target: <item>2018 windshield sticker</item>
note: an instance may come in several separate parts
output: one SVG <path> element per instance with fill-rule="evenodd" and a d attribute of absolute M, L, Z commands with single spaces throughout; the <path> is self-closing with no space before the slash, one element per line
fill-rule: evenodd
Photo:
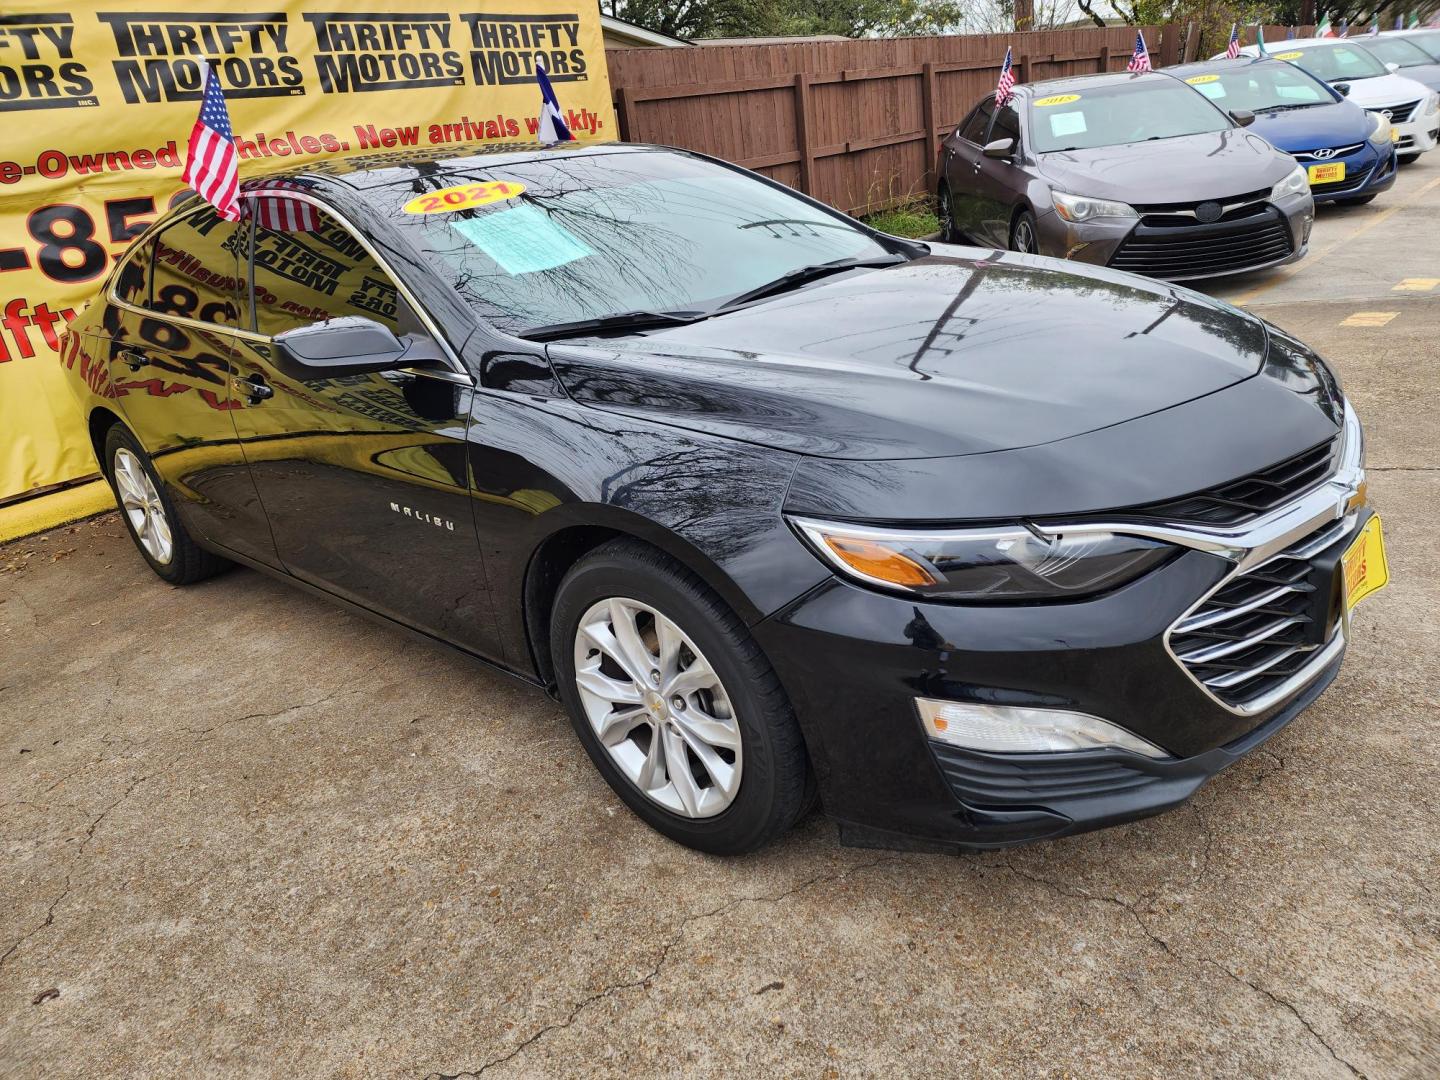
<path fill-rule="evenodd" d="M 1081 95 L 1075 94 L 1062 94 L 1047 97 L 1036 100 L 1032 103 L 1036 107 L 1045 107 L 1056 106 L 1069 103 L 1080 100 Z"/>
<path fill-rule="evenodd" d="M 410 214 L 427 214 L 449 212 L 482 206 L 517 197 L 525 191 L 525 184 L 509 181 L 491 181 L 453 186 L 426 193 L 411 200 L 403 206 L 403 212 Z"/>
<path fill-rule="evenodd" d="M 1215 74 L 1203 74 L 1190 77 L 1185 80 L 1188 84 L 1195 85 L 1202 85 L 1217 82 L 1220 77 Z"/>
<path fill-rule="evenodd" d="M 1298 50 L 1275 54 L 1275 59 L 1291 61 L 1301 58 L 1303 55 L 1303 50 Z"/>

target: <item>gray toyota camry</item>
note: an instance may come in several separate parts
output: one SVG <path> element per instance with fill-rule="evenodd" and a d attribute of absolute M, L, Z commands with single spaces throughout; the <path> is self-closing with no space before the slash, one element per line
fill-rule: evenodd
<path fill-rule="evenodd" d="M 1243 272 L 1299 260 L 1305 253 L 1315 211 L 1304 168 L 1245 127 L 1255 119 L 1248 111 L 1227 113 L 1175 77 L 1156 72 L 1084 76 L 1018 86 L 1009 102 L 998 110 L 988 95 L 943 142 L 938 163 L 937 206 L 947 238 L 1087 262 L 1173 281 Z"/>

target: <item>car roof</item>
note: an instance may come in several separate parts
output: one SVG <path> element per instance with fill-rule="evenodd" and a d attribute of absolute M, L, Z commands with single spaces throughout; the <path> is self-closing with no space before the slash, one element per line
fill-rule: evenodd
<path fill-rule="evenodd" d="M 1267 64 L 1277 65 L 1287 63 L 1270 56 L 1249 56 L 1243 55 L 1234 59 L 1222 57 L 1205 60 L 1201 60 L 1170 66 L 1160 70 L 1164 73 L 1181 79 L 1186 75 L 1201 73 L 1209 73 Z"/>
<path fill-rule="evenodd" d="M 434 149 L 396 148 L 373 153 L 308 162 L 302 165 L 284 165 L 247 172 L 241 186 L 243 190 L 266 186 L 277 181 L 314 181 L 322 184 L 338 184 L 358 190 L 366 190 L 401 183 L 414 183 L 417 167 L 425 166 L 430 173 L 441 175 L 509 165 L 525 161 L 548 160 L 598 155 L 663 151 L 683 153 L 670 147 L 609 141 L 576 142 L 545 146 L 536 143 L 462 143 Z"/>
<path fill-rule="evenodd" d="M 1157 71 L 1136 73 L 1124 72 L 1098 73 L 1087 75 L 1064 77 L 1017 85 L 1014 92 L 1021 96 L 1042 97 L 1057 93 L 1068 92 L 1142 80 L 1157 82 L 1166 77 Z"/>

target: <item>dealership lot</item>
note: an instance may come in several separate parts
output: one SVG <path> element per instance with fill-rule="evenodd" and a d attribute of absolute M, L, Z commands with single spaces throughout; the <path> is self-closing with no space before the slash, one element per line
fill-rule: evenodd
<path fill-rule="evenodd" d="M 593 770 L 558 707 L 523 686 L 245 570 L 181 591 L 155 581 L 112 515 L 0 549 L 0 961 L 0 1073 L 518 1075 L 753 1072 L 763 1075 L 965 1074 L 1419 1076 L 1440 1071 L 1440 920 L 1433 903 L 1440 853 L 1434 778 L 1440 765 L 1440 583 L 1433 524 L 1440 509 L 1440 162 L 1424 158 L 1369 207 L 1322 211 L 1305 262 L 1209 289 L 1292 330 L 1333 360 L 1369 431 L 1370 492 L 1387 524 L 1393 585 L 1358 609 L 1353 648 L 1337 684 L 1293 725 L 1170 816 L 1060 842 L 959 858 L 842 849 L 820 815 L 756 857 L 711 860 L 663 840 L 628 813 Z"/>

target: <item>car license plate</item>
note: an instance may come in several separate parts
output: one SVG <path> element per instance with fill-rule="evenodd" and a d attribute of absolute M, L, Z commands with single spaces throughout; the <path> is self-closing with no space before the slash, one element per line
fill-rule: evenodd
<path fill-rule="evenodd" d="M 1389 578 L 1380 517 L 1372 516 L 1359 534 L 1342 556 L 1347 610 L 1352 609 L 1362 599 L 1387 584 Z"/>
<path fill-rule="evenodd" d="M 1313 164 L 1308 167 L 1308 181 L 1312 185 L 1341 181 L 1345 179 L 1346 168 L 1343 162 L 1336 163 Z"/>

